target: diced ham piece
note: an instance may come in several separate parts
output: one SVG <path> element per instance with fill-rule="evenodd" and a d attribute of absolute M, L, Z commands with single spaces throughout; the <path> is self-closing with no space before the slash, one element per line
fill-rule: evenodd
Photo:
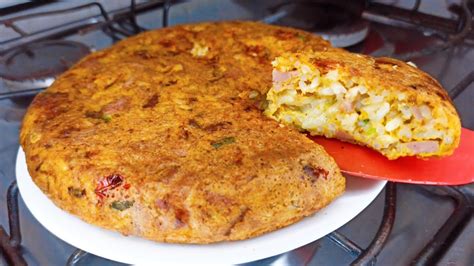
<path fill-rule="evenodd" d="M 337 130 L 334 136 L 335 138 L 345 141 L 352 141 L 354 140 L 353 136 L 352 136 L 348 133 L 344 131 L 340 130 Z"/>
<path fill-rule="evenodd" d="M 298 73 L 298 71 L 285 72 L 281 72 L 277 70 L 274 69 L 272 73 L 273 82 L 283 82 L 294 76 L 296 76 Z"/>
<path fill-rule="evenodd" d="M 349 101 L 348 102 L 347 100 L 342 102 L 342 111 L 347 112 L 345 113 L 350 113 L 354 111 L 354 106 L 353 102 Z"/>
<path fill-rule="evenodd" d="M 405 143 L 406 147 L 412 151 L 416 154 L 425 153 L 430 153 L 438 151 L 439 147 L 439 143 L 436 141 L 420 141 L 416 142 L 411 142 Z"/>
<path fill-rule="evenodd" d="M 298 71 L 285 72 L 281 72 L 277 70 L 274 69 L 272 73 L 273 88 L 275 91 L 279 91 L 281 89 L 282 85 L 283 82 L 297 75 L 298 73 Z"/>
<path fill-rule="evenodd" d="M 282 87 L 282 83 L 278 82 L 274 82 L 273 85 L 273 90 L 278 92 L 279 91 L 280 91 Z"/>
<path fill-rule="evenodd" d="M 289 77 L 288 73 L 286 72 L 281 72 L 275 69 L 273 69 L 272 74 L 272 81 L 275 82 L 281 82 L 288 79 Z"/>
<path fill-rule="evenodd" d="M 414 116 L 417 120 L 422 120 L 423 118 L 423 116 L 421 112 L 419 107 L 412 107 L 411 109 Z"/>
<path fill-rule="evenodd" d="M 122 97 L 117 100 L 110 103 L 104 106 L 101 110 L 102 113 L 107 114 L 112 114 L 117 113 L 126 109 L 128 109 L 130 102 L 130 100 L 126 97 Z"/>

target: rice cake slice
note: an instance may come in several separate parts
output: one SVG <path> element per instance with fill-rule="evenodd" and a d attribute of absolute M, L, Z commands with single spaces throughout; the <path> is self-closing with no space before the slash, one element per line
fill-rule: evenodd
<path fill-rule="evenodd" d="M 273 85 L 267 95 L 269 103 L 265 113 L 280 122 L 293 125 L 302 130 L 307 131 L 312 135 L 319 135 L 365 145 L 378 151 L 390 159 L 406 156 L 428 157 L 450 155 L 459 144 L 461 129 L 460 119 L 447 93 L 435 79 L 412 65 L 390 58 L 378 58 L 346 52 L 342 50 L 332 50 L 312 53 L 289 53 L 276 58 L 273 62 Z"/>

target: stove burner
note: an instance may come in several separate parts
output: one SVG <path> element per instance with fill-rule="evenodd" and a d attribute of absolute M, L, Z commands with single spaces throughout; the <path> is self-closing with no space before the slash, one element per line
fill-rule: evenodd
<path fill-rule="evenodd" d="M 60 74 L 66 70 L 76 62 L 90 52 L 90 48 L 83 44 L 78 42 L 63 40 L 49 40 L 28 44 L 17 48 L 8 52 L 0 58 L 0 79 L 6 84 L 8 89 L 14 91 L 18 90 L 44 88 L 52 84 L 56 76 Z"/>
<path fill-rule="evenodd" d="M 325 39 L 331 42 L 332 46 L 337 47 L 346 47 L 354 45 L 361 42 L 367 37 L 369 30 L 369 23 L 362 19 L 358 19 L 350 24 L 343 24 L 335 27 L 327 31 L 319 31 L 321 32 L 316 31 L 315 33 L 321 36 Z"/>
<path fill-rule="evenodd" d="M 376 57 L 389 56 L 393 56 L 396 46 L 392 41 L 388 40 L 383 36 L 375 29 L 371 28 L 368 32 L 367 36 L 364 40 L 356 44 L 345 48 L 352 52 L 371 55 Z"/>
<path fill-rule="evenodd" d="M 320 1 L 316 2 L 286 3 L 275 8 L 275 12 L 286 14 L 276 22 L 279 24 L 298 28 L 315 33 L 330 41 L 333 46 L 338 47 L 347 47 L 359 43 L 367 37 L 369 30 L 369 23 L 361 18 L 361 11 L 364 4 L 360 1 L 354 1 L 350 4 L 339 1 Z"/>

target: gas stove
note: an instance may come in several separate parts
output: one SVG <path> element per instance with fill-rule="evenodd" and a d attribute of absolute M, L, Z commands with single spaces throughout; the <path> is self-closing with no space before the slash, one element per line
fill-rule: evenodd
<path fill-rule="evenodd" d="M 40 2 L 4 4 L 0 5 L 0 222 L 0 265 L 121 265 L 85 252 L 60 240 L 39 224 L 24 205 L 15 182 L 15 160 L 18 149 L 18 132 L 23 115 L 33 96 L 51 83 L 55 77 L 88 52 L 107 47 L 119 40 L 146 30 L 182 23 L 227 19 L 256 20 L 279 25 L 293 26 L 322 35 L 335 44 L 351 51 L 380 56 L 389 56 L 410 61 L 436 78 L 449 92 L 460 114 L 464 127 L 474 129 L 474 72 L 472 68 L 474 61 L 472 18 L 472 6 L 467 1 L 449 5 L 444 1 L 397 1 L 397 5 L 386 4 L 394 1 L 355 1 L 350 5 L 340 1 L 218 1 L 214 0 L 188 1 L 131 1 Z M 252 262 L 247 265 L 408 265 L 474 265 L 474 184 L 452 187 L 412 185 L 389 183 L 377 199 L 352 221 L 321 239 L 292 251 L 259 261 Z"/>

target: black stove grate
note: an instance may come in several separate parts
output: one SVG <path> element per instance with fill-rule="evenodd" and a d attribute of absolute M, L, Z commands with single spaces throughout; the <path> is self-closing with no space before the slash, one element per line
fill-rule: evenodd
<path fill-rule="evenodd" d="M 7 193 L 7 198 L 9 226 L 10 231 L 8 235 L 3 226 L 0 226 L 0 248 L 4 252 L 0 253 L 0 258 L 4 261 L 11 263 L 13 265 L 27 265 L 25 260 L 22 255 L 21 244 L 21 235 L 19 214 L 18 203 L 18 197 L 19 191 L 15 180 L 9 187 Z"/>
<path fill-rule="evenodd" d="M 136 22 L 136 14 L 158 8 L 162 9 L 163 15 L 162 27 L 168 27 L 169 11 L 173 3 L 177 3 L 179 1 L 153 1 L 143 4 L 137 4 L 132 0 L 130 5 L 130 9 L 112 17 L 108 14 L 100 3 L 92 3 L 67 9 L 21 16 L 5 20 L 0 20 L 0 24 L 10 27 L 21 35 L 21 37 L 1 43 L 2 44 L 9 43 L 34 36 L 42 32 L 27 33 L 16 26 L 14 22 L 28 18 L 73 12 L 81 9 L 95 7 L 99 9 L 103 21 L 91 23 L 86 21 L 80 25 L 76 25 L 71 29 L 60 29 L 46 38 L 60 38 L 77 32 L 99 28 L 115 41 L 125 37 L 147 30 Z M 431 196 L 453 201 L 455 205 L 454 211 L 438 231 L 412 261 L 412 265 L 432 265 L 439 261 L 445 253 L 452 245 L 474 214 L 474 194 L 465 191 L 460 187 L 453 187 L 419 186 L 420 193 L 426 193 Z M 378 255 L 382 250 L 389 237 L 395 221 L 397 200 L 397 184 L 388 181 L 385 191 L 385 203 L 382 221 L 376 234 L 367 248 L 363 248 L 353 241 L 337 231 L 333 232 L 325 237 L 354 258 L 352 265 L 375 265 Z M 444 32 L 448 36 L 458 36 L 455 42 L 447 41 L 448 46 L 443 46 L 435 51 L 439 51 L 466 39 L 473 38 L 472 33 L 464 34 L 465 29 L 471 29 L 471 13 L 467 5 L 467 1 L 463 1 L 462 9 L 466 15 L 460 16 L 458 21 L 442 19 L 440 23 L 433 23 L 433 18 L 417 11 L 421 1 L 416 1 L 414 8 L 410 11 L 398 10 L 394 12 L 386 13 L 388 6 L 380 4 L 368 4 L 367 9 L 369 15 L 365 18 L 378 14 L 376 20 L 380 20 L 380 16 L 399 21 L 410 22 L 414 25 L 427 25 L 439 32 Z M 18 203 L 18 197 L 19 193 L 16 181 L 13 181 L 8 188 L 7 201 L 9 228 L 9 233 L 0 224 L 0 264 L 27 265 L 25 259 L 22 254 L 20 222 Z M 474 71 L 472 71 L 455 86 L 449 93 L 453 100 L 464 91 L 474 80 Z M 44 88 L 34 89 L 0 93 L 0 100 L 34 95 Z M 95 256 L 77 248 L 67 260 L 67 265 L 76 265 L 89 256 Z M 311 258 L 315 256 L 316 250 L 312 251 Z M 409 56 L 418 56 L 421 54 L 413 54 Z"/>
<path fill-rule="evenodd" d="M 455 202 L 455 208 L 452 214 L 424 248 L 413 261 L 413 264 L 418 265 L 435 265 L 452 245 L 463 230 L 469 221 L 473 217 L 474 211 L 474 196 L 467 193 L 463 193 L 459 188 L 445 186 L 443 187 L 421 187 L 430 193 L 447 198 Z"/>
<path fill-rule="evenodd" d="M 0 44 L 9 47 L 0 51 L 0 55 L 5 54 L 14 49 L 25 47 L 30 43 L 39 41 L 63 38 L 78 33 L 82 33 L 94 30 L 100 29 L 115 42 L 122 39 L 136 34 L 146 29 L 137 24 L 136 18 L 137 14 L 161 7 L 163 11 L 163 27 L 168 26 L 168 15 L 171 1 L 152 1 L 137 5 L 135 0 L 131 0 L 130 9 L 119 12 L 111 16 L 100 3 L 95 2 L 69 8 L 51 11 L 22 15 L 6 19 L 0 21 L 0 25 L 10 28 L 20 35 L 0 42 Z M 28 19 L 45 17 L 57 15 L 65 15 L 92 8 L 98 9 L 100 19 L 91 20 L 90 18 L 84 19 L 78 22 L 71 22 L 64 25 L 54 26 L 34 32 L 26 32 L 15 23 Z M 35 88 L 31 89 L 21 89 L 12 91 L 0 92 L 0 100 L 19 98 L 35 95 L 46 88 Z"/>
<path fill-rule="evenodd" d="M 363 16 L 369 19 L 380 21 L 380 15 L 383 20 L 408 22 L 409 26 L 405 24 L 403 26 L 428 28 L 431 33 L 445 40 L 443 43 L 425 48 L 418 51 L 396 55 L 396 58 L 405 61 L 415 58 L 429 55 L 451 48 L 467 39 L 471 40 L 474 39 L 474 35 L 472 31 L 472 11 L 467 0 L 462 1 L 461 6 L 453 6 L 450 8 L 457 11 L 459 17 L 457 21 L 419 12 L 418 9 L 422 0 L 417 0 L 412 10 L 408 10 L 382 4 L 373 4 Z"/>

